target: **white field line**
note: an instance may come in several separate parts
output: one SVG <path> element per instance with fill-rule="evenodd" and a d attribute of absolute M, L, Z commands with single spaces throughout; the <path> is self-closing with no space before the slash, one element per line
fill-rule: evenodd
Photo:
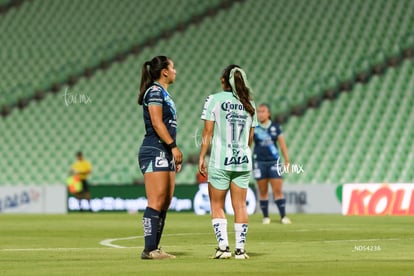
<path fill-rule="evenodd" d="M 114 248 L 126 248 L 125 246 L 121 246 L 113 244 L 111 243 L 114 242 L 124 240 L 128 240 L 132 239 L 143 238 L 143 236 L 130 236 L 132 237 L 117 238 L 107 239 L 103 240 L 99 243 L 100 245 Z M 166 234 L 165 236 L 167 236 Z"/>
<path fill-rule="evenodd" d="M 8 248 L 0 249 L 0 252 L 16 252 L 20 251 L 22 252 L 27 251 L 25 252 L 36 251 L 74 251 L 93 250 L 100 250 L 104 248 L 100 247 L 91 247 L 89 248 Z"/>
<path fill-rule="evenodd" d="M 112 243 L 118 241 L 135 239 L 139 238 L 143 238 L 143 236 L 129 236 L 131 237 L 114 238 L 102 240 L 99 244 L 105 247 L 73 248 L 12 248 L 0 248 L 0 252 L 20 252 L 41 251 L 74 251 L 95 250 L 99 250 L 111 248 L 123 249 L 127 249 L 142 248 L 138 246 L 120 246 Z M 366 242 L 394 241 L 405 240 L 414 240 L 414 238 L 387 238 L 383 239 L 360 239 L 338 240 L 320 240 L 300 241 L 300 243 L 333 243 Z M 200 235 L 209 235 L 212 233 L 182 233 L 180 234 L 167 234 L 163 235 L 173 237 L 171 236 Z M 293 243 L 297 241 L 282 241 L 278 243 Z"/>
<path fill-rule="evenodd" d="M 131 248 L 129 247 L 121 246 L 113 244 L 113 242 L 124 240 L 128 240 L 133 239 L 142 238 L 145 236 L 130 236 L 132 237 L 117 238 L 113 238 L 104 240 L 100 242 L 100 246 L 101 245 L 114 248 Z M 162 236 L 171 236 L 169 237 L 176 236 L 184 236 L 191 235 L 189 236 L 202 235 L 209 235 L 212 233 L 179 233 L 175 234 L 165 234 Z"/>

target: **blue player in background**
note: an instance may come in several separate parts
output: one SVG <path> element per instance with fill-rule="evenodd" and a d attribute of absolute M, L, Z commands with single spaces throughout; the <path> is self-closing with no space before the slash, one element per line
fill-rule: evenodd
<path fill-rule="evenodd" d="M 290 219 L 286 215 L 286 201 L 282 192 L 282 184 L 283 182 L 282 173 L 286 171 L 289 166 L 289 160 L 287 147 L 279 124 L 271 121 L 271 116 L 270 107 L 266 104 L 260 104 L 258 107 L 257 113 L 259 124 L 254 131 L 254 152 L 253 156 L 254 162 L 254 166 L 253 175 L 257 182 L 259 191 L 260 207 L 263 214 L 263 224 L 269 224 L 270 222 L 268 207 L 269 203 L 268 188 L 268 182 L 272 186 L 274 201 L 278 208 L 281 218 L 281 224 L 291 224 Z M 284 168 L 281 161 L 277 143 L 278 143 L 283 156 L 284 164 Z"/>

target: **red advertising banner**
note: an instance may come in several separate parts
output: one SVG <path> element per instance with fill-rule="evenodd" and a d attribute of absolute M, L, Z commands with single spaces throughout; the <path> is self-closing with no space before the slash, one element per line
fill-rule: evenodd
<path fill-rule="evenodd" d="M 391 184 L 384 183 L 380 184 L 344 184 L 342 192 L 342 215 L 394 215 L 398 216 L 405 215 L 414 215 L 414 184 L 410 183 L 405 183 Z"/>

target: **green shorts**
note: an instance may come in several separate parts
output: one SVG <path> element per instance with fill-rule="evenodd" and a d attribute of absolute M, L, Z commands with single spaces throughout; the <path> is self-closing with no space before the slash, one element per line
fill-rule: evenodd
<path fill-rule="evenodd" d="M 219 190 L 225 190 L 229 189 L 231 181 L 241 188 L 247 189 L 249 185 L 251 171 L 242 171 L 238 172 L 219 169 L 212 167 L 208 167 L 208 182 L 215 188 Z"/>

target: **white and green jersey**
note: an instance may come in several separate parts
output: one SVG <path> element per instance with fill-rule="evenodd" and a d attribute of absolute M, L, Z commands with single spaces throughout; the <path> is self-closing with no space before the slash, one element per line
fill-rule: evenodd
<path fill-rule="evenodd" d="M 213 138 L 211 142 L 212 146 L 209 166 L 219 169 L 230 171 L 248 171 L 252 169 L 252 157 L 251 150 L 248 144 L 250 128 L 258 125 L 256 111 L 253 117 L 245 110 L 241 102 L 230 92 L 223 91 L 209 96 L 206 100 L 202 114 L 201 119 L 215 122 Z M 254 102 L 252 103 L 255 108 Z"/>

